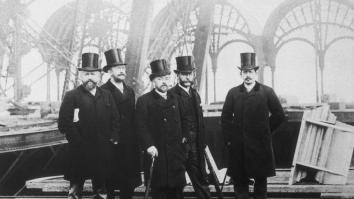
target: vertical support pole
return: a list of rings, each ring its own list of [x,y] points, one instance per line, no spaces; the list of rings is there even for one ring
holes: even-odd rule
[[[213,74],[213,78],[214,82],[213,81],[214,97],[214,102],[216,102],[216,80],[217,64],[217,55],[218,57],[217,53],[212,53],[211,56],[212,70]]]
[[[144,85],[139,85],[139,80],[143,74],[146,64],[147,52],[149,43],[151,28],[151,24],[153,9],[153,0],[134,0],[132,4],[132,9],[135,12],[131,12],[131,20],[126,53],[125,61],[127,64],[127,76],[126,83],[132,86],[138,96],[141,94],[140,87]]]
[[[11,62],[12,64],[15,68],[14,89],[14,100],[17,102],[21,100],[22,96],[22,68],[21,64],[22,60],[21,55],[21,39],[22,23],[20,18],[16,15],[14,17],[13,15],[15,30],[14,45],[13,54]],[[19,7],[17,9],[21,9],[20,3],[18,0],[13,4]]]
[[[213,29],[215,4],[215,0],[204,0],[199,2],[200,7],[199,11],[199,15],[197,27],[195,33],[195,41],[193,51],[193,55],[195,60],[195,64],[197,68],[196,71],[196,88],[201,92],[203,84],[202,83],[203,74],[205,74],[205,69],[206,57],[208,54],[210,46],[210,40],[211,33]]]
[[[50,69],[50,65],[51,64],[47,63],[47,77],[46,75],[47,79],[46,78],[47,82],[47,86],[46,84],[47,88],[47,92],[46,99],[48,103],[50,102],[51,98],[50,99],[51,93],[51,87],[50,89],[51,85],[51,78]]]

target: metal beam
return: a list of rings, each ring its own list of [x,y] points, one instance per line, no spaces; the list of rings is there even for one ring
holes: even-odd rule
[[[205,68],[206,58],[209,54],[210,41],[211,33],[213,29],[215,4],[215,0],[205,0],[199,2],[200,8],[199,12],[198,22],[195,34],[195,41],[193,51],[193,55],[195,60],[195,64],[197,68],[196,73],[196,86],[200,93],[202,85],[204,74]]]
[[[153,7],[153,0],[143,0],[145,1],[138,0],[134,0],[132,4],[132,9],[135,12],[131,12],[131,16],[130,29],[128,38],[126,55],[125,60],[127,64],[127,77],[126,84],[133,86],[137,96],[141,94],[140,87],[143,86],[139,81],[144,71],[145,66],[147,65],[146,60],[151,28],[151,24]]]

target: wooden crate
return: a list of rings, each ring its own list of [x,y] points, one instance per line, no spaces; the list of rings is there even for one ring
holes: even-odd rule
[[[354,127],[341,122],[336,121],[336,117],[329,111],[329,105],[325,105],[315,109],[304,111],[298,139],[289,180],[289,184],[302,183],[338,184],[345,184],[347,179],[354,145]]]

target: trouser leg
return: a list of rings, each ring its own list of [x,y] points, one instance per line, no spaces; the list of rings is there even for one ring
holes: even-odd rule
[[[105,183],[104,179],[97,178],[93,178],[95,179],[92,179],[92,184],[93,192],[94,194],[93,199],[106,199],[107,197],[107,193],[105,185]]]
[[[257,177],[255,178],[254,191],[254,199],[266,199],[267,197],[267,178],[265,177]]]
[[[165,188],[161,188],[151,187],[151,191],[152,199],[167,199],[167,196]]]
[[[82,192],[83,188],[84,180],[72,180],[74,181],[70,181],[70,186],[68,195],[68,199],[81,199],[82,197]]]
[[[206,180],[203,175],[202,167],[200,164],[198,151],[195,143],[191,143],[190,146],[190,151],[188,155],[188,159],[186,163],[186,170],[191,180],[196,195],[198,199],[207,199],[211,198],[210,191],[208,186],[208,182]]]
[[[132,198],[134,194],[134,189],[136,188],[132,187],[122,187],[121,189],[120,187],[119,199],[132,199]]]
[[[249,178],[244,174],[242,174],[238,176],[233,176],[232,179],[234,183],[234,188],[235,194],[237,199],[249,199]]]
[[[164,187],[166,188],[152,188],[152,199],[183,199],[183,187],[176,187],[172,188],[168,187]]]
[[[106,182],[107,198],[108,199],[114,199],[115,197],[115,186],[114,182],[110,179],[107,179]]]

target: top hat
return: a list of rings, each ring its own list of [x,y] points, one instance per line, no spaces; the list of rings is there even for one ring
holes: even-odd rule
[[[166,60],[164,59],[158,59],[160,60],[155,60],[150,63],[151,69],[151,73],[149,77],[151,81],[156,77],[160,77],[163,76],[168,75],[170,74],[170,70]]]
[[[241,67],[237,67],[241,70],[250,70],[255,69],[256,71],[259,67],[260,66],[256,66],[255,62],[256,54],[254,53],[242,53],[240,54],[241,60]]]
[[[99,55],[95,53],[83,53],[82,56],[82,67],[77,69],[80,71],[101,71],[101,68],[99,68],[98,59],[99,59]]]
[[[107,64],[107,65],[103,67],[103,71],[106,72],[112,67],[120,65],[126,65],[123,61],[121,53],[121,49],[117,48],[119,49],[111,49],[104,52]]]
[[[185,72],[191,72],[195,70],[193,59],[193,57],[191,56],[181,56],[174,58],[176,59],[177,69],[173,71],[176,73]]]

